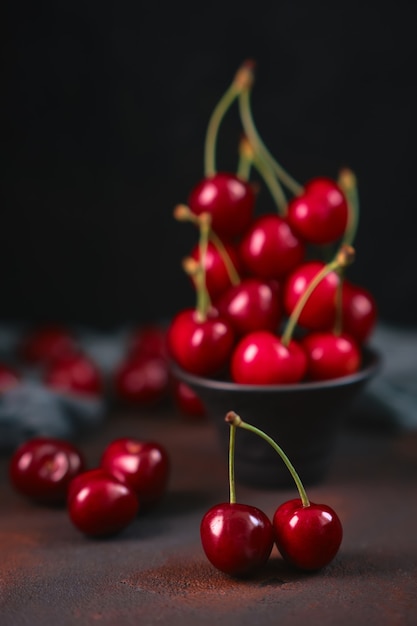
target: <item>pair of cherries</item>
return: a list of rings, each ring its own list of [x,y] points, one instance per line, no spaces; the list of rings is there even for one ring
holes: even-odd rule
[[[230,501],[215,505],[204,516],[201,522],[200,532],[203,549],[209,561],[219,570],[232,576],[244,576],[253,573],[265,564],[270,556],[274,543],[285,561],[290,565],[299,569],[308,571],[317,570],[329,564],[336,555],[341,544],[343,533],[342,525],[336,512],[327,505],[310,502],[300,479],[290,461],[281,448],[265,433],[245,422],[233,412],[229,412],[225,420],[231,425],[229,459]],[[292,475],[299,491],[300,497],[283,503],[276,510],[271,521],[265,513],[256,507],[236,502],[234,483],[234,440],[236,427],[242,427],[264,438],[282,458]]]
[[[197,307],[181,311],[172,320],[168,337],[171,357],[184,369],[194,374],[204,376],[230,375],[233,381],[244,384],[286,384],[335,378],[352,374],[360,368],[361,347],[371,334],[376,320],[376,303],[368,291],[345,280],[345,271],[353,252],[351,245],[356,230],[358,207],[356,181],[353,173],[346,169],[341,172],[337,182],[325,177],[314,178],[301,187],[274,159],[258,136],[249,104],[249,94],[253,81],[253,63],[246,62],[239,70],[229,89],[217,105],[208,125],[205,150],[205,176],[190,193],[187,204],[175,208],[175,218],[198,225],[200,233],[199,241],[184,262],[184,268],[193,280],[197,293]],[[250,167],[238,167],[238,174],[215,171],[215,148],[219,126],[228,108],[237,97],[239,101],[241,118],[246,136],[242,156],[258,169],[276,201],[278,212],[255,216],[256,191],[249,181]],[[332,262],[326,263],[318,257],[327,253],[329,246],[334,247]],[[296,323],[302,339],[295,342],[293,335]],[[282,184],[293,194],[287,203]],[[346,257],[339,264],[340,254]]]
[[[120,438],[113,441],[105,448],[98,468],[88,470],[83,456],[77,447],[68,441],[45,437],[37,437],[24,442],[12,455],[9,466],[9,474],[12,486],[21,494],[38,503],[57,506],[67,504],[69,518],[77,529],[89,536],[108,536],[121,531],[133,521],[139,509],[143,510],[156,504],[165,493],[170,469],[169,457],[165,448],[157,442],[139,440],[131,438]]]

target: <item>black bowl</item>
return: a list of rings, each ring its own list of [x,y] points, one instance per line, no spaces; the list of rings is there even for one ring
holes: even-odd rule
[[[196,376],[181,369],[176,364],[172,365],[173,375],[191,387],[201,399],[209,416],[217,427],[226,462],[230,427],[223,421],[227,412],[234,411],[245,421],[264,431],[281,446],[298,472],[303,483],[307,485],[320,482],[326,475],[343,416],[352,401],[379,369],[381,361],[379,353],[367,347],[363,353],[363,363],[359,372],[342,378],[318,382],[306,382],[290,385],[273,385],[269,386],[237,384],[226,380],[213,379]],[[295,486],[292,478],[284,464],[272,447],[261,438],[243,429],[238,429],[236,438],[235,457],[236,480],[247,485],[269,488]]]

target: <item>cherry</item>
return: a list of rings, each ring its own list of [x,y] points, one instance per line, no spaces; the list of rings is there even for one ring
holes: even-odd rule
[[[344,331],[350,335],[360,343],[364,342],[368,339],[374,328],[377,316],[377,307],[375,299],[369,291],[357,285],[355,285],[344,279],[343,285],[342,298],[342,326]]]
[[[119,399],[129,404],[135,405],[154,404],[159,402],[167,395],[169,384],[169,369],[167,359],[157,355],[148,354],[140,351],[128,357],[119,365],[114,375],[114,387],[116,395]]]
[[[260,330],[249,334],[242,338],[235,348],[231,358],[231,372],[232,378],[236,383],[265,385],[274,384],[287,384],[299,382],[305,375],[307,364],[306,355],[300,346],[292,339],[286,346],[279,337],[269,331]]]
[[[227,290],[216,302],[216,307],[221,315],[231,323],[237,335],[241,336],[256,330],[263,329],[273,331],[277,330],[281,316],[281,304],[278,284],[274,282],[268,282],[253,278],[248,278]]]
[[[115,534],[129,525],[136,516],[139,508],[139,502],[136,493],[127,485],[122,483],[105,470],[99,468],[84,472],[73,479],[69,487],[67,506],[70,519],[77,529],[89,536],[106,536]]]
[[[317,330],[328,329],[334,324],[336,313],[336,294],[340,279],[335,271],[331,271],[321,279],[319,283],[314,289],[303,307],[298,319],[298,323],[305,328],[312,330]],[[299,300],[304,294],[310,284],[325,268],[325,264],[319,261],[310,261],[299,266],[289,275],[284,285],[284,290],[283,299],[285,312],[290,316],[293,312]]]
[[[201,539],[204,551],[209,561],[219,570],[233,576],[241,576],[252,572],[266,563],[270,555],[274,539],[271,523],[266,515],[256,507],[237,503],[222,503],[214,506],[204,515],[200,528]]]
[[[148,354],[154,356],[158,356],[166,358],[166,329],[155,324],[146,324],[133,332],[129,342],[129,354]]]
[[[274,539],[272,524],[267,516],[258,508],[244,504],[236,503],[234,471],[234,457],[236,426],[231,422],[229,445],[229,477],[230,501],[218,504],[209,509],[203,517],[200,526],[200,535],[203,548],[208,559],[218,570],[233,576],[241,576],[251,573],[266,563],[272,550]]]
[[[11,482],[17,491],[37,502],[49,504],[61,504],[65,503],[68,488],[72,479],[84,470],[84,460],[79,450],[72,444],[64,440],[45,437],[37,437],[28,440],[16,449],[11,458],[9,468],[9,473]]]
[[[276,542],[278,549],[285,561],[295,567],[305,570],[317,570],[327,565],[334,558],[338,551],[343,537],[342,525],[338,516],[332,508],[324,504],[315,504],[311,502],[305,507],[300,497],[286,502],[276,509],[273,519],[273,524]]]
[[[46,385],[51,388],[65,392],[98,396],[102,391],[103,386],[100,373],[94,362],[88,357],[80,353],[73,353],[71,354],[62,354],[49,364],[45,372],[44,379]]]
[[[210,213],[212,228],[219,237],[229,240],[241,235],[249,225],[251,221],[255,202],[255,195],[251,185],[234,174],[225,172],[219,172],[202,180],[194,187],[189,196],[188,203],[191,210],[196,216],[205,213]]]
[[[332,508],[324,504],[315,504],[310,502],[300,478],[291,462],[281,447],[263,431],[245,422],[236,413],[232,411],[227,414],[225,419],[231,426],[243,428],[259,436],[269,443],[281,458],[292,476],[299,492],[300,497],[281,504],[274,513],[273,524],[276,544],[284,560],[291,565],[304,570],[314,570],[324,567],[335,557],[342,541],[343,531],[340,519]]]
[[[245,233],[239,246],[239,255],[244,269],[252,275],[264,279],[281,279],[300,264],[305,254],[305,248],[302,242],[283,218],[274,214],[267,214],[256,219]]]
[[[307,356],[307,375],[310,380],[323,380],[334,379],[352,374],[359,370],[361,359],[361,355],[360,350],[355,341],[346,334],[338,335],[328,332],[316,332],[307,335],[302,339],[301,344]]]
[[[57,325],[45,326],[35,329],[24,338],[21,348],[21,352],[23,359],[30,363],[37,364],[46,363],[63,354],[72,354],[77,348],[77,342],[69,330],[63,326]]]
[[[216,300],[220,296],[232,285],[232,277],[223,257],[220,251],[213,242],[209,242],[206,250],[204,264],[206,285],[209,295],[212,300]],[[224,244],[224,250],[228,257],[230,262],[233,266],[235,272],[239,272],[239,261],[237,253],[234,247],[230,244]],[[200,246],[195,246],[190,256],[198,262],[200,262]]]
[[[345,231],[348,221],[348,205],[345,197],[339,186],[329,178],[319,177],[308,182],[304,188],[304,192],[291,200],[288,206],[287,220],[297,234],[308,242],[315,244],[329,244],[341,238]]]
[[[15,387],[15,386],[19,384],[21,378],[19,373],[5,364],[0,363],[0,393],[1,393]]]
[[[115,477],[122,483],[129,486],[138,496],[141,504],[147,506],[155,504],[162,496],[166,489],[170,468],[169,457],[165,447],[153,441],[143,441],[131,438],[121,438],[113,441],[105,448],[101,459],[100,466]]]
[[[176,379],[172,380],[172,394],[174,402],[180,411],[185,415],[191,417],[203,417],[206,413],[204,405],[196,393],[185,383]]]

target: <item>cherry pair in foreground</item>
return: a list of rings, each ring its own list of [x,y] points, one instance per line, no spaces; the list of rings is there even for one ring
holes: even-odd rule
[[[157,442],[143,441],[127,437],[114,440],[105,448],[98,468],[86,470],[82,454],[72,443],[63,440],[44,437],[38,437],[29,440],[20,446],[12,456],[9,469],[11,483],[19,493],[38,503],[60,505],[67,503],[68,513],[71,520],[78,529],[88,535],[95,536],[105,536],[119,531],[126,527],[134,518],[139,509],[144,510],[156,504],[165,492],[170,470],[169,456],[164,447]]]
[[[340,519],[332,508],[324,504],[317,504],[310,502],[297,472],[282,449],[264,432],[245,422],[234,412],[229,412],[225,420],[230,424],[229,469],[230,501],[213,506],[204,516],[201,523],[200,532],[203,549],[209,561],[219,570],[233,576],[247,575],[259,569],[269,558],[274,542],[285,561],[292,566],[307,571],[320,569],[332,561],[339,549],[342,539],[343,531]],[[236,426],[250,431],[261,437],[271,445],[283,460],[295,481],[300,497],[281,504],[275,511],[272,523],[264,513],[255,507],[236,503],[234,480],[234,452]]]

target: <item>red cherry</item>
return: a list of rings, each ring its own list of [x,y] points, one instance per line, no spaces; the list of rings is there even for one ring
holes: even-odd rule
[[[292,199],[289,204],[287,218],[290,225],[297,234],[308,242],[319,245],[331,243],[341,238],[345,231],[348,220],[348,207],[346,199],[340,187],[333,180],[323,177],[310,180],[306,185],[303,194]]]
[[[199,320],[198,312],[194,309],[185,309],[174,317],[168,330],[168,345],[171,356],[183,369],[198,375],[207,376],[216,374],[225,366],[231,353],[234,341],[234,333],[229,323],[218,316],[217,312],[210,311],[204,321]]]
[[[263,329],[273,331],[277,330],[281,316],[281,307],[278,284],[264,281],[254,278],[247,278],[237,285],[232,287],[216,302],[216,306],[221,316],[230,321],[237,335],[241,336],[254,331]]]
[[[342,295],[342,318],[343,330],[350,335],[360,343],[365,342],[371,334],[375,326],[377,315],[377,307],[375,299],[370,292],[363,288],[344,280]]]
[[[231,362],[231,374],[234,381],[243,384],[256,384],[260,385],[279,384],[287,384],[299,382],[304,377],[307,365],[307,360],[303,350],[295,341],[291,340],[288,346],[284,345],[279,337],[268,331],[257,331],[244,336],[237,345],[232,355]]]
[[[319,569],[330,563],[337,553],[341,544],[343,533],[342,525],[338,516],[332,508],[323,504],[315,504],[311,502],[309,506],[303,507],[300,497],[283,503],[276,511],[273,518],[273,525],[277,547],[285,561],[295,567],[305,570],[314,570]]]
[[[133,333],[130,339],[128,349],[130,354],[147,354],[155,356],[156,355],[166,358],[166,330],[158,325],[150,324],[138,328]]]
[[[40,503],[53,504],[61,504],[65,503],[68,488],[72,479],[84,470],[84,460],[78,449],[69,442],[53,438],[37,437],[24,442],[14,453],[10,461],[9,472],[11,482],[18,492]]]
[[[107,536],[117,533],[129,525],[136,516],[139,506],[138,497],[130,487],[122,483],[103,469],[94,469],[78,475],[71,483],[68,496],[68,513],[73,524],[82,532],[91,536]]]
[[[230,276],[222,256],[219,251],[213,243],[209,242],[207,246],[204,263],[206,287],[210,296],[214,301],[232,285]],[[225,249],[235,270],[239,273],[239,259],[235,248],[229,244],[224,244]],[[190,257],[200,262],[200,246],[195,246]]]
[[[206,413],[204,405],[198,396],[188,385],[181,381],[174,379],[172,385],[173,400],[180,411],[185,415],[191,417],[203,417]]]
[[[116,371],[114,377],[114,384],[116,396],[124,402],[135,405],[155,404],[160,401],[167,395],[169,383],[169,370],[167,360],[161,356],[148,354],[140,352],[130,356],[122,362]]]
[[[338,378],[355,373],[359,369],[361,362],[361,356],[360,349],[352,338],[345,334],[339,336],[329,332],[316,332],[308,335],[302,339],[301,344],[307,356],[307,375],[310,380],[325,380]]]
[[[44,364],[61,355],[73,353],[77,348],[76,340],[67,328],[56,325],[52,325],[39,328],[34,330],[25,337],[21,349],[21,353],[24,360],[34,364]]]
[[[270,555],[272,549],[274,538],[271,522],[265,514],[256,507],[235,503],[223,503],[213,506],[204,516],[201,523],[200,532],[203,549],[208,559],[218,570],[233,576],[241,576],[252,572],[266,563]]]
[[[305,253],[304,245],[285,220],[277,215],[264,215],[256,219],[243,236],[239,249],[239,255],[242,263],[247,272],[262,279],[280,279],[294,269],[303,260]]]
[[[333,326],[335,320],[336,310],[336,294],[338,285],[340,280],[336,272],[333,271],[326,275],[314,290],[305,305],[299,317],[298,322],[300,325],[308,329],[317,330],[327,329]],[[284,285],[284,294],[283,298],[285,311],[289,317],[292,313],[300,297],[302,296],[309,284],[323,268],[325,264],[319,261],[311,261],[301,265],[292,272],[288,277]]]
[[[101,468],[110,473],[122,483],[129,486],[138,496],[141,506],[155,504],[165,492],[169,475],[170,466],[168,454],[163,446],[155,442],[148,442],[130,438],[120,438],[110,443],[103,452],[100,464]]]
[[[234,174],[224,172],[220,172],[208,178],[204,178],[191,191],[188,202],[191,211],[197,216],[206,211],[211,217],[211,225],[216,234],[222,238],[231,239],[242,234],[249,225],[252,218],[255,200],[255,195],[251,186]]]
[[[15,387],[15,386],[19,384],[20,380],[20,374],[13,369],[8,366],[4,364],[0,363],[0,393],[1,393]]]
[[[66,354],[59,357],[49,364],[44,377],[45,384],[49,387],[63,392],[76,393],[91,395],[99,395],[102,391],[102,382],[100,373],[94,362],[86,356],[81,354]]]

